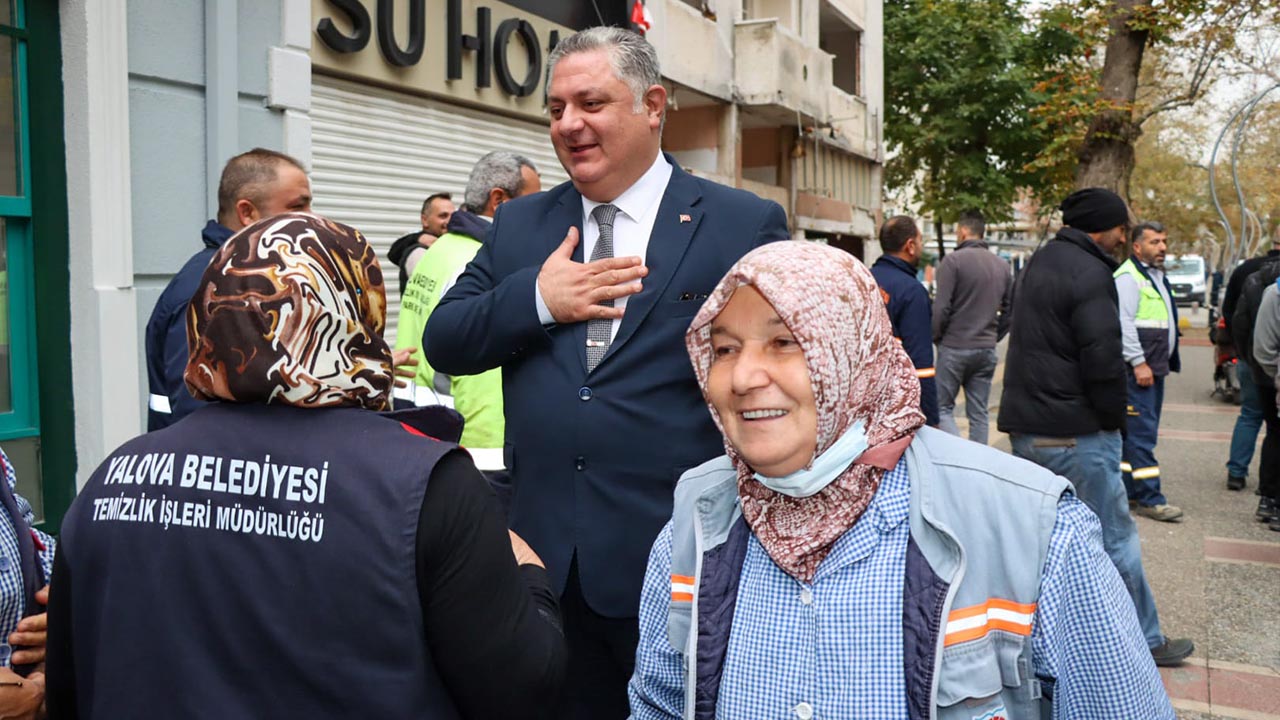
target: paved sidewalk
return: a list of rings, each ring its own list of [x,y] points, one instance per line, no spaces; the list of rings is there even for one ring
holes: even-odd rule
[[[1162,488],[1171,503],[1184,508],[1185,522],[1173,524],[1138,518],[1145,566],[1166,634],[1194,639],[1197,651],[1183,667],[1161,671],[1180,719],[1280,720],[1280,535],[1253,520],[1258,457],[1255,453],[1247,490],[1238,493],[1225,490],[1225,462],[1237,408],[1212,397],[1213,353],[1202,329],[1187,329],[1183,347],[1183,372],[1166,380],[1166,402],[1156,454],[1162,468]],[[1004,365],[998,368],[991,398],[991,443],[1008,452],[1009,438],[995,430]],[[967,432],[960,402],[956,410],[962,434]]]

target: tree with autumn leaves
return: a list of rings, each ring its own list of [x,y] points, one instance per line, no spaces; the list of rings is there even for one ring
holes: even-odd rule
[[[890,151],[888,184],[912,188],[925,210],[941,221],[950,221],[966,210],[978,208],[997,220],[1005,216],[1018,192],[1028,192],[1051,207],[1074,187],[1108,187],[1133,200],[1129,187],[1136,163],[1135,149],[1148,125],[1168,111],[1201,101],[1232,51],[1242,30],[1276,22],[1280,0],[1053,0],[1031,4],[1023,0],[885,0],[886,134]]]

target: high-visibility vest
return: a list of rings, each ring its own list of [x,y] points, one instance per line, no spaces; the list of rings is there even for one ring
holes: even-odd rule
[[[1171,314],[1163,295],[1146,274],[1137,267],[1130,257],[1115,270],[1113,277],[1118,278],[1124,275],[1130,275],[1137,284],[1140,290],[1139,303],[1134,321],[1147,363],[1156,375],[1166,375],[1169,371],[1169,360],[1172,350],[1169,340],[1169,331]]]
[[[396,348],[421,348],[423,332],[431,314],[439,303],[447,285],[457,278],[480,249],[481,243],[471,237],[456,233],[447,233],[436,240],[417,264],[407,284],[401,303]],[[496,368],[477,375],[450,377],[448,387],[453,407],[466,419],[460,445],[472,450],[503,448],[505,427],[503,411],[501,370]],[[434,402],[439,391],[436,374],[419,352],[419,365],[414,379],[415,403],[421,405],[424,395],[433,398],[427,402]],[[437,398],[448,405],[446,398]]]

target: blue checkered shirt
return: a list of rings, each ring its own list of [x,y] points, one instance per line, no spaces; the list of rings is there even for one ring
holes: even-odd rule
[[[12,650],[7,641],[9,635],[15,630],[25,611],[25,595],[22,575],[21,558],[15,528],[8,514],[0,507],[0,563],[0,666],[9,667]],[[16,492],[16,476],[8,457],[0,449],[0,454],[5,472],[5,481],[13,491],[19,510],[30,524],[36,522],[29,502]],[[46,548],[42,552],[37,546],[37,552],[44,571],[46,580],[51,577],[56,541],[50,536],[36,529],[36,535]]]
[[[717,718],[811,718],[831,720],[907,718],[902,629],[902,593],[909,534],[909,482],[905,460],[884,476],[880,489],[862,519],[835,543],[810,584],[801,584],[780,570],[752,535],[746,553],[717,706]],[[1056,679],[1053,717],[1062,720],[1096,720],[1103,717],[1156,719],[1174,717],[1127,592],[1104,551],[1097,517],[1072,495],[1062,498],[1050,542],[1033,629],[1033,664],[1038,677]],[[656,539],[650,558],[640,608],[640,643],[629,691],[634,720],[677,720],[682,717],[684,694],[683,658],[667,641],[667,618],[670,599],[671,524]]]

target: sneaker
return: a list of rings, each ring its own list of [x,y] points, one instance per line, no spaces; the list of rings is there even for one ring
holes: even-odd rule
[[[1260,498],[1255,514],[1255,518],[1261,522],[1268,522],[1277,516],[1276,500],[1265,496]]]
[[[1238,477],[1229,475],[1226,484],[1228,490],[1235,491],[1243,490],[1246,486],[1246,477]]]
[[[1147,518],[1163,522],[1180,522],[1183,516],[1183,511],[1176,506],[1165,504],[1150,506],[1140,506],[1135,509],[1135,513]]]
[[[1280,532],[1280,517],[1273,517],[1268,523],[1268,528],[1273,531]]]
[[[1171,639],[1166,637],[1164,644],[1150,649],[1156,665],[1165,667],[1181,665],[1185,659],[1194,652],[1194,643],[1189,639]]]

